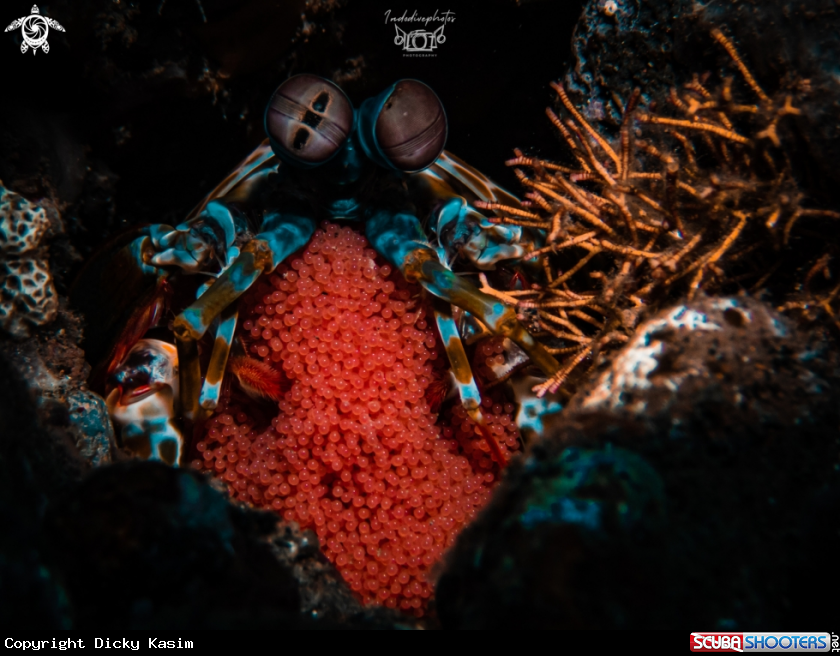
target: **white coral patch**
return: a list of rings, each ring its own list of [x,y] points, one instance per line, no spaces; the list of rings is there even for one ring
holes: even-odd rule
[[[596,387],[583,403],[583,407],[590,409],[605,408],[614,409],[625,404],[624,397],[627,393],[638,392],[650,388],[652,384],[649,377],[659,364],[658,358],[664,350],[664,343],[660,340],[656,339],[656,335],[675,330],[720,330],[721,326],[710,320],[706,314],[681,305],[673,309],[663,316],[649,321],[642,325],[633,339],[614,360],[609,370],[602,375]],[[626,408],[633,412],[637,413],[644,410],[644,402],[640,401]],[[671,387],[675,387],[679,381],[673,380],[665,382]]]

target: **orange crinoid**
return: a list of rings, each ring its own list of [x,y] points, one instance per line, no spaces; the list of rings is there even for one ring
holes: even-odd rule
[[[327,224],[315,234],[303,255],[265,277],[241,303],[239,332],[252,356],[284,373],[292,385],[277,404],[268,400],[256,404],[232,385],[198,441],[195,467],[214,472],[229,484],[233,497],[254,505],[275,509],[285,519],[316,530],[323,551],[362,600],[423,615],[434,590],[428,572],[464,526],[484,506],[500,472],[489,455],[487,444],[457,401],[447,412],[443,422],[430,409],[448,367],[430,312],[418,298],[419,288],[410,286],[369,247],[364,237],[350,228]],[[519,436],[512,418],[513,410],[496,387],[483,397],[487,418],[506,456],[519,449]],[[479,352],[495,359],[500,356],[491,348]]]

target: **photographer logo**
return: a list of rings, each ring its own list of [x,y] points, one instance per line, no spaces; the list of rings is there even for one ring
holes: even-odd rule
[[[402,48],[403,55],[409,57],[436,57],[435,49],[447,41],[443,31],[447,23],[455,22],[455,13],[449,10],[443,12],[436,10],[432,16],[420,16],[416,10],[410,15],[406,9],[400,16],[391,16],[391,10],[386,10],[385,15],[385,22],[394,24],[395,32],[394,43]],[[416,24],[422,24],[423,28],[413,29],[405,29]],[[402,27],[397,24],[409,24]],[[440,23],[439,27],[435,26]]]
[[[47,39],[50,27],[58,31],[65,32],[65,29],[57,21],[40,15],[39,9],[37,5],[33,5],[30,15],[22,17],[13,21],[5,30],[7,33],[20,27],[23,41],[21,45],[21,52],[25,53],[31,48],[34,56],[39,48],[45,53],[49,53],[49,46]]]

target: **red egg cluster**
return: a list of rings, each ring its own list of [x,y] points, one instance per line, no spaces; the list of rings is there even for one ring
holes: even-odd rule
[[[462,451],[475,471],[493,473],[498,472],[498,466],[492,458],[489,445],[479,432],[478,428],[462,405],[456,404],[443,414],[442,435],[448,439],[455,439],[460,445]],[[514,406],[505,400],[501,389],[487,391],[482,397],[482,412],[485,420],[500,447],[506,462],[510,459],[512,453],[520,449],[520,436],[513,419]]]
[[[427,397],[446,370],[445,357],[425,307],[416,297],[420,289],[410,286],[371,250],[363,236],[350,229],[328,224],[316,233],[303,255],[265,277],[240,305],[241,333],[252,356],[284,372],[291,385],[279,403],[245,401],[233,391],[224,395],[216,414],[207,422],[194,467],[218,473],[240,500],[277,510],[285,519],[316,530],[324,552],[363,601],[423,614],[433,590],[428,572],[463,527],[486,502],[499,472],[484,440],[458,403],[448,412],[452,425],[440,427]],[[505,402],[500,390],[483,401],[488,422],[506,454],[518,448],[518,434],[511,418],[513,407]]]

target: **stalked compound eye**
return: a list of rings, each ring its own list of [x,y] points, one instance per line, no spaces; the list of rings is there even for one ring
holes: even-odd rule
[[[441,102],[435,93],[425,84],[416,80],[401,80],[378,96],[367,100],[360,109],[359,138],[365,153],[380,165],[406,172],[415,172],[426,168],[434,162],[444,149],[447,133],[447,119]]]
[[[343,91],[330,81],[313,75],[301,74],[287,80],[277,88],[267,106],[265,116],[265,126],[272,148],[276,155],[286,162],[305,167],[317,166],[326,162],[340,150],[353,128],[354,112],[352,105]]]

